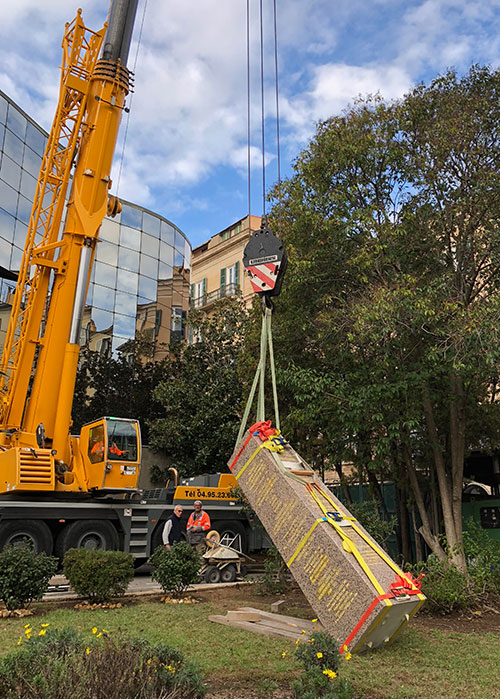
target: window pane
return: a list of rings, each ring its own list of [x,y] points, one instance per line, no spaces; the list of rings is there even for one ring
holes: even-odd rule
[[[4,136],[6,129],[4,125],[2,124],[0,124],[0,151],[4,150],[3,149],[3,146]]]
[[[94,308],[92,310],[92,321],[94,322],[97,332],[112,332],[113,322],[113,313]]]
[[[118,223],[107,218],[105,218],[102,223],[99,234],[100,238],[108,241],[118,245],[119,239],[119,235],[120,227]]]
[[[116,288],[121,291],[126,291],[130,293],[136,294],[137,292],[139,278],[137,273],[132,272],[122,269],[118,269],[117,274],[117,279]]]
[[[114,320],[114,329],[115,333],[125,338],[135,338],[135,316],[131,317],[115,313]]]
[[[7,128],[15,134],[24,141],[27,125],[27,121],[25,117],[19,112],[9,103],[7,118]]]
[[[19,195],[17,211],[17,216],[20,220],[26,224],[29,224],[33,202],[25,197],[21,195]]]
[[[177,250],[175,250],[174,259],[174,267],[181,267],[185,264],[184,263],[183,253],[182,253]]]
[[[0,98],[0,122],[4,124],[5,124],[7,115],[7,101],[1,95]]]
[[[157,258],[159,250],[159,239],[145,233],[143,233],[141,243],[141,251],[145,254]]]
[[[107,292],[109,296],[109,288],[115,289],[116,285],[116,267],[108,265],[102,262],[96,262],[94,266],[95,270],[95,281],[100,285],[108,287]],[[99,307],[108,309],[109,305]],[[112,303],[108,310],[112,310]]]
[[[115,291],[115,304],[114,308],[115,312],[126,315],[130,315],[135,314],[136,302],[136,296],[119,291]]]
[[[140,240],[141,236],[140,232],[136,229],[130,228],[122,225],[120,229],[120,245],[139,251],[140,249]]]
[[[38,178],[41,164],[42,158],[29,148],[25,148],[23,162],[23,168],[36,178]]]
[[[165,280],[172,279],[173,275],[173,267],[162,262],[160,262],[159,269],[159,274],[158,276],[159,280]]]
[[[0,209],[0,235],[8,241],[12,241],[14,236],[15,221],[14,217],[8,214]],[[24,246],[24,238],[23,240],[23,248]],[[0,197],[1,195],[1,189],[0,191]]]
[[[174,255],[174,249],[169,245],[164,242],[160,242],[160,261],[169,265],[173,267]]]
[[[27,235],[28,226],[19,220],[16,220],[14,225],[14,221],[12,218],[13,226],[14,244],[23,251]]]
[[[139,229],[141,228],[142,218],[142,211],[128,205],[123,205],[121,216],[121,223],[126,226]]]
[[[12,244],[7,240],[0,236],[0,261],[1,259],[8,268],[9,268],[12,249]]]
[[[149,301],[156,301],[157,295],[157,282],[154,280],[147,277],[139,277],[139,296],[143,297]]]
[[[15,217],[17,208],[17,200],[18,196],[16,190],[15,190],[0,179],[0,206],[10,214]]]
[[[19,271],[21,264],[23,253],[23,251],[13,245],[12,251],[12,255],[11,260],[10,269],[14,271]]]
[[[161,240],[166,243],[168,243],[173,246],[174,245],[175,233],[174,228],[169,224],[163,221],[161,223]]]
[[[27,145],[40,156],[43,156],[47,139],[45,135],[30,122],[28,122],[27,127],[26,136],[25,140]]]
[[[95,283],[94,287],[93,298],[93,306],[99,308],[103,310],[112,311],[114,306],[114,294],[110,293],[110,289]]]
[[[36,190],[37,180],[29,174],[26,170],[21,170],[21,183],[20,190],[23,195],[32,202],[34,199]]]
[[[126,248],[120,247],[119,250],[119,267],[135,272],[139,272],[139,253],[133,251]]]
[[[14,188],[18,191],[20,180],[21,170],[20,166],[4,154],[2,160],[0,171],[0,175],[1,179],[8,183]]]
[[[158,275],[158,259],[150,257],[146,255],[142,255],[140,262],[140,271],[141,275],[145,275],[152,278],[156,279]]]
[[[7,130],[5,135],[3,151],[7,155],[18,164],[21,164],[23,159],[24,143],[15,135],[11,132]]]
[[[143,214],[143,223],[142,228],[144,232],[149,234],[157,238],[160,236],[160,219],[145,212]]]
[[[185,239],[182,234],[178,231],[176,231],[175,234],[175,248],[181,252],[184,253],[185,241]]]
[[[97,245],[96,259],[101,262],[104,262],[111,265],[116,266],[118,262],[118,250],[117,246],[112,243],[100,240]]]

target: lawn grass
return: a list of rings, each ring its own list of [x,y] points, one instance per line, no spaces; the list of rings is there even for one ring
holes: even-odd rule
[[[0,654],[14,650],[28,620],[36,633],[43,623],[49,623],[51,628],[75,627],[90,638],[92,628],[105,629],[111,634],[121,633],[131,637],[142,636],[153,642],[163,642],[173,645],[197,662],[207,680],[216,688],[233,688],[233,697],[254,696],[271,697],[273,689],[289,687],[290,681],[300,674],[300,667],[294,658],[294,641],[276,639],[208,622],[208,615],[226,613],[221,604],[205,602],[194,605],[168,605],[151,600],[112,610],[77,611],[72,608],[43,612],[43,605],[34,617],[0,619]],[[341,674],[349,677],[363,697],[373,699],[441,698],[496,699],[500,698],[500,646],[496,633],[479,634],[408,628],[390,648],[355,657],[341,664]]]

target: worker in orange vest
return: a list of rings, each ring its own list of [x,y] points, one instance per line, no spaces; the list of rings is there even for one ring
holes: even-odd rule
[[[124,456],[126,451],[122,450],[121,450],[117,447],[116,442],[113,442],[111,446],[109,448],[109,453],[114,455],[117,456]]]
[[[186,529],[188,542],[200,552],[204,550],[205,546],[205,542],[204,542],[206,534],[211,528],[210,516],[202,508],[202,502],[198,500],[194,502],[194,511],[189,517]]]

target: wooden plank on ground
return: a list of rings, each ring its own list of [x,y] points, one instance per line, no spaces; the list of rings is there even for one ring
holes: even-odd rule
[[[260,623],[241,621],[230,621],[226,616],[218,615],[208,616],[209,621],[257,633],[268,636],[279,638],[286,638],[290,640],[297,640],[297,632],[289,631],[283,628],[276,628],[264,625]],[[301,637],[301,641],[307,640],[306,637]]]

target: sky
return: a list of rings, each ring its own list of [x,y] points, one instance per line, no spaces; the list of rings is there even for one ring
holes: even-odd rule
[[[248,198],[247,0],[140,0],[128,66],[135,71],[135,90],[128,100],[130,111],[124,118],[115,155],[112,192],[165,217],[179,227],[195,247],[251,212],[259,217],[264,211],[264,194],[278,178],[274,20],[274,0],[250,0],[250,208]],[[425,82],[453,67],[462,75],[474,63],[500,66],[500,0],[276,0],[278,55],[280,174],[283,179],[291,175],[294,161],[313,136],[318,122],[342,112],[358,96],[378,93],[387,100],[400,98],[418,83]],[[78,5],[70,0],[3,0],[0,4],[0,88],[47,131],[51,125],[58,97],[62,39],[65,23],[74,19]],[[84,21],[90,29],[100,30],[107,16],[108,0],[80,0]],[[264,126],[264,159],[262,155],[262,122],[260,50],[260,9],[262,3]]]

